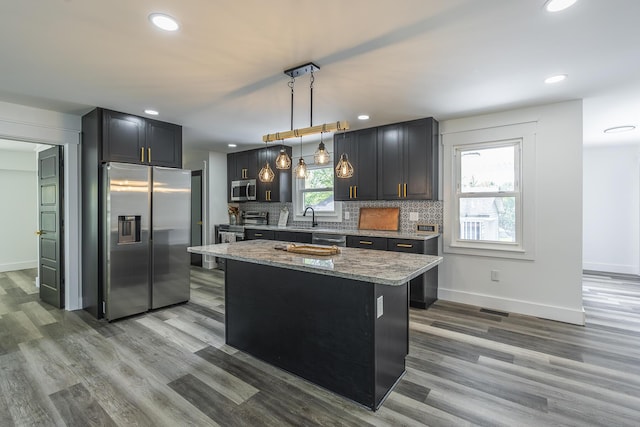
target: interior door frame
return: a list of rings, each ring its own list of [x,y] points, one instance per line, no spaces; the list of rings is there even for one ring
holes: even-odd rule
[[[64,203],[64,264],[65,290],[65,310],[71,311],[83,308],[80,280],[81,257],[80,246],[81,242],[80,237],[81,224],[80,209],[80,139],[81,117],[13,104],[0,102],[0,138],[29,143],[55,145],[62,145],[63,149]]]

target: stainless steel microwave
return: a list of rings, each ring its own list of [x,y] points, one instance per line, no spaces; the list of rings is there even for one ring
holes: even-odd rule
[[[256,179],[248,179],[246,180],[237,180],[231,182],[231,201],[255,201],[257,192],[256,191]]]

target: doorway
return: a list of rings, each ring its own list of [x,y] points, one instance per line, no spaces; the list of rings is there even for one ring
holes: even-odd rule
[[[0,211],[0,271],[20,285],[15,291],[30,294],[42,293],[44,283],[47,290],[51,289],[50,283],[54,283],[57,294],[63,290],[64,277],[62,268],[64,253],[62,249],[62,231],[59,225],[50,224],[52,205],[60,214],[62,189],[59,181],[61,176],[60,159],[62,147],[11,140],[0,139],[0,190],[5,208]],[[53,168],[56,176],[55,186],[49,178],[44,188],[39,181],[39,176],[50,176]],[[64,305],[61,295],[52,300],[45,295],[44,301],[60,308]],[[42,206],[40,190],[42,188],[47,207],[43,213],[39,207]],[[44,164],[49,170],[42,174],[37,173]],[[50,262],[50,258],[56,258],[55,264]],[[45,255],[43,265],[41,256]],[[56,257],[51,257],[52,250]],[[53,157],[49,153],[57,153]],[[58,221],[61,216],[57,215]]]

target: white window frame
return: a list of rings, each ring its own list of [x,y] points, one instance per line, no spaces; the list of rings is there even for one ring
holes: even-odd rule
[[[334,192],[334,209],[332,212],[326,211],[316,211],[315,214],[316,221],[331,222],[342,222],[342,202],[335,201],[335,186],[319,189],[312,189],[306,190],[304,185],[306,180],[296,178],[294,173],[292,187],[294,191],[292,196],[293,206],[293,221],[312,222],[312,215],[303,216],[304,209],[303,202],[304,198],[303,195],[305,192],[330,191]],[[333,166],[331,163],[327,165],[306,165],[309,170],[315,169],[330,168],[333,174]],[[336,178],[334,175],[334,183]]]
[[[454,209],[458,224],[455,230],[452,230],[454,240],[456,245],[464,245],[467,243],[472,243],[474,248],[482,245],[488,248],[496,247],[496,249],[503,247],[513,250],[521,250],[522,230],[522,200],[520,188],[521,176],[521,161],[522,139],[516,139],[505,141],[495,141],[491,142],[456,146],[454,149],[456,187]],[[462,199],[487,198],[495,198],[506,197],[515,197],[515,211],[516,221],[515,234],[515,242],[506,242],[487,240],[481,240],[463,239],[460,232],[461,228],[460,223],[460,204]],[[502,148],[505,147],[514,147],[514,189],[511,191],[500,191],[462,192],[462,156],[467,152],[495,148]]]
[[[444,211],[443,252],[448,253],[533,260],[535,253],[535,122],[444,134],[443,135],[443,153],[444,181],[443,188],[445,196]],[[516,242],[462,239],[460,235],[460,200],[466,198],[499,197],[509,197],[516,197]],[[513,191],[480,192],[461,192],[461,153],[467,151],[512,146],[516,148],[515,161],[515,186]]]

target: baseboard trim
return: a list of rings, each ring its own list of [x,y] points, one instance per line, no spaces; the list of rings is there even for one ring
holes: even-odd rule
[[[583,262],[583,270],[605,272],[624,274],[634,275],[638,275],[639,269],[637,265],[621,265],[601,263],[595,263]]]
[[[443,288],[438,288],[438,299],[477,306],[489,309],[526,315],[583,326],[585,323],[585,313],[583,308],[576,309],[533,303],[529,302],[473,293],[459,291]]]
[[[37,259],[32,261],[25,261],[21,262],[13,263],[0,264],[0,272],[14,271],[28,269],[37,268]]]

